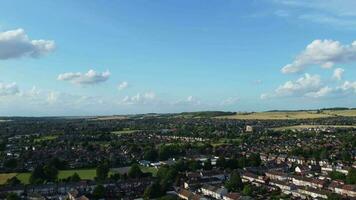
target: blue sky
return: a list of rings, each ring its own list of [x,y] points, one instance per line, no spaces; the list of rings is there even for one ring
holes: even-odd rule
[[[209,110],[258,111],[274,109],[302,109],[341,106],[356,107],[356,41],[354,44],[356,29],[356,3],[351,0],[259,0],[168,0],[65,1],[22,1],[12,0],[0,2],[0,115],[20,115],[31,116],[54,115],[92,115]]]

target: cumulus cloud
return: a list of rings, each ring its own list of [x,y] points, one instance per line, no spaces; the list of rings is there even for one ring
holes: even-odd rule
[[[135,94],[137,95],[131,96],[126,96],[118,103],[121,104],[131,105],[138,104],[148,104],[153,103],[156,99],[156,94],[153,92],[147,92],[142,94],[140,93]]]
[[[345,81],[342,85],[337,88],[344,91],[350,91],[356,93],[356,81],[352,82],[348,81]]]
[[[14,29],[16,30],[11,30],[3,32],[0,32],[0,59],[9,59],[29,56],[30,57],[36,58],[54,51],[55,49],[55,42],[50,40],[45,40],[41,39],[37,40],[31,40],[28,36],[23,29]]]
[[[122,81],[124,82],[119,83],[118,88],[119,91],[126,89],[129,85],[130,84],[126,81]]]
[[[241,100],[237,97],[230,97],[226,99],[221,102],[220,104],[224,106],[234,105],[240,101]]]
[[[189,96],[184,99],[176,101],[171,104],[176,105],[181,105],[185,106],[190,105],[201,105],[201,101],[196,98],[192,96]]]
[[[326,86],[321,88],[317,91],[310,92],[305,94],[305,96],[309,97],[318,98],[323,97],[328,95],[334,91],[335,90],[329,87],[330,86]]]
[[[332,78],[337,80],[341,80],[345,70],[341,68],[336,68],[333,73]]]
[[[262,94],[260,98],[264,99],[272,97],[277,97],[296,96],[302,96],[308,93],[318,91],[321,87],[321,79],[319,75],[311,75],[307,73],[304,76],[294,81],[288,81],[281,85],[271,94]]]
[[[11,83],[1,83],[0,81],[0,96],[9,96],[14,95],[18,93],[19,93],[19,89],[17,84],[15,82]]]
[[[313,65],[319,65],[324,68],[331,68],[336,63],[343,63],[347,62],[356,61],[356,40],[350,45],[342,45],[340,42],[331,40],[315,40],[310,44],[308,45],[304,51],[300,53],[292,63],[286,65],[281,69],[282,73],[294,73],[302,71],[306,68]]]
[[[58,75],[57,80],[66,81],[68,81],[75,84],[82,85],[91,85],[96,84],[107,81],[108,80],[110,76],[110,72],[108,71],[106,71],[101,73],[94,71],[92,69],[85,73],[76,72],[76,73],[71,72],[60,74]]]

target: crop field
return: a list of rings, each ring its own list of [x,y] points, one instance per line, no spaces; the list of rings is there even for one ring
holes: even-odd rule
[[[356,125],[352,126],[353,125],[299,125],[295,126],[289,126],[273,128],[273,130],[286,130],[301,129],[305,129],[314,128],[312,129],[321,128],[356,128]]]
[[[245,113],[239,113],[235,115],[223,116],[218,117],[216,118],[229,119],[252,120],[283,120],[304,119],[311,119],[320,118],[335,117],[339,116],[350,117],[356,116],[356,110],[326,110],[321,112],[311,111],[293,111],[287,112],[289,111],[281,112],[267,112]]]

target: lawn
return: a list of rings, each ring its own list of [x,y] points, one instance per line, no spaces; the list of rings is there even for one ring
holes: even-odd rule
[[[158,169],[154,167],[146,167],[142,166],[140,167],[142,172],[146,173],[150,173],[154,176],[156,176],[158,171]]]
[[[60,170],[58,176],[59,179],[63,179],[68,177],[74,174],[74,173],[78,173],[81,179],[87,179],[92,180],[95,178],[96,174],[96,169],[78,169],[76,170]],[[6,173],[0,174],[0,185],[6,183],[7,180],[15,176],[23,183],[25,184],[29,184],[30,174],[32,173],[28,172],[24,172],[26,173]],[[141,170],[146,173],[146,172],[150,172],[151,173],[155,176],[156,175],[158,170],[156,168],[152,167],[141,167]],[[112,174],[116,172],[120,172],[127,173],[129,169],[129,167],[124,167],[122,168],[112,169],[109,173],[109,177],[111,173]]]
[[[81,178],[82,179],[88,179],[93,180],[96,175],[96,169],[79,169],[75,170],[60,170],[58,176],[59,179],[63,179],[68,177],[72,175],[76,172]],[[16,176],[22,183],[27,184],[29,183],[30,176],[30,172],[23,172],[25,173],[20,173],[0,174],[0,184],[4,184],[5,183],[7,179],[11,178],[14,176]]]
[[[33,140],[36,142],[39,142],[53,140],[57,139],[58,136],[54,135],[51,135],[47,136],[42,136]]]

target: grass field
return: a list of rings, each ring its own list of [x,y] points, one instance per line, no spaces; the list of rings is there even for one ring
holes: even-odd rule
[[[46,136],[42,136],[33,140],[36,142],[46,141],[53,140],[57,139],[58,136],[54,135],[50,135]]]
[[[96,176],[96,169],[78,169],[76,170],[60,170],[58,176],[59,179],[63,179],[73,175],[74,173],[78,173],[81,179],[86,179],[93,180]],[[30,174],[32,173],[28,172],[24,172],[26,173],[6,173],[0,174],[0,185],[1,185],[5,184],[7,180],[11,178],[16,176],[21,182],[25,184],[29,184]],[[146,173],[149,172],[153,174],[154,176],[156,175],[158,170],[156,168],[150,167],[141,167],[141,170]],[[129,167],[122,167],[124,168],[119,168],[111,171],[110,170],[109,175],[114,173],[115,172],[120,172],[127,173],[129,169]]]
[[[120,131],[116,131],[110,132],[117,135],[128,134],[134,133],[140,130],[124,130]]]
[[[343,116],[347,117],[356,116],[356,110],[326,110],[318,114],[316,111],[306,111],[274,112],[267,112],[245,113],[239,113],[235,115],[223,116],[218,117],[216,118],[231,119],[252,120],[254,119],[259,120],[278,120],[299,119],[309,119],[322,118],[339,116]]]
[[[279,130],[277,131],[286,130],[300,129],[313,128],[326,128],[330,127],[335,128],[356,128],[356,124],[355,126],[349,125],[351,126],[345,125],[299,125],[295,126],[289,126],[273,128],[273,130]]]

